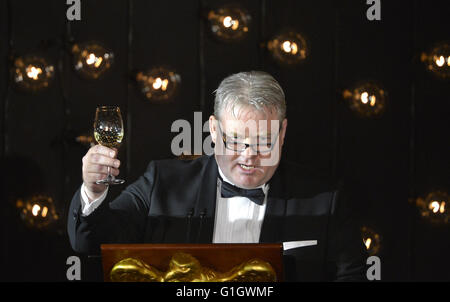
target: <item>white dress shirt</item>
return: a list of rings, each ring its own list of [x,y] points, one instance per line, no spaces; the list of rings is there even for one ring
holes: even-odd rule
[[[258,243],[266,208],[269,185],[267,184],[257,187],[263,189],[265,196],[264,201],[262,205],[258,205],[245,197],[221,198],[221,181],[218,177],[217,182],[217,190],[215,218],[215,222],[213,236],[213,243]],[[93,212],[103,201],[107,197],[108,189],[101,196],[90,203],[83,184],[81,188],[81,207],[83,216],[87,216]],[[225,177],[219,166],[219,172],[222,179],[234,185],[234,184]]]
[[[93,212],[103,201],[106,197],[109,189],[108,186],[105,191],[99,198],[95,199],[89,203],[89,199],[86,192],[86,188],[83,182],[80,192],[81,194],[81,206],[82,214],[83,216],[87,216]]]
[[[258,243],[267,203],[267,196],[269,185],[263,185],[259,187],[263,189],[265,196],[264,201],[262,205],[258,205],[250,200],[249,198],[237,196],[230,198],[225,198],[221,197],[221,181],[218,177],[217,184],[217,195],[215,223],[213,239],[213,243]],[[223,180],[231,184],[235,185],[226,178],[219,167],[219,173]]]

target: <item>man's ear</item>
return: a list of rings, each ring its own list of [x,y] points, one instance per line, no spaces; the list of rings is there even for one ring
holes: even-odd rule
[[[217,120],[214,115],[211,115],[209,118],[209,128],[211,136],[212,141],[215,145],[216,142],[217,134],[217,128],[216,126]]]

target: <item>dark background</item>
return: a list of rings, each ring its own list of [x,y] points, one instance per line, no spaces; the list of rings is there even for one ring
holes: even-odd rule
[[[449,0],[431,1],[381,1],[381,21],[367,21],[366,11],[369,7],[364,0],[341,1],[251,0],[239,1],[253,17],[248,37],[238,42],[226,43],[215,40],[209,32],[208,24],[201,19],[203,9],[230,1],[82,0],[81,21],[67,22],[65,1],[49,0],[44,1],[0,0],[0,125],[2,158],[1,225],[1,279],[21,281],[66,281],[67,257],[75,254],[70,247],[65,229],[68,204],[81,183],[81,160],[88,148],[75,142],[73,137],[90,132],[97,104],[118,104],[123,111],[126,124],[125,142],[120,150],[121,175],[130,183],[143,173],[150,160],[174,157],[170,149],[171,140],[178,133],[171,133],[170,126],[177,119],[194,120],[194,111],[203,111],[203,122],[212,114],[213,92],[224,77],[240,71],[265,70],[272,74],[285,90],[288,108],[288,129],[284,154],[290,160],[305,163],[337,180],[343,179],[351,191],[360,220],[383,236],[379,254],[382,266],[381,276],[384,281],[450,280],[450,261],[449,226],[432,224],[420,217],[418,209],[408,201],[436,189],[450,190],[449,131],[449,82],[437,78],[426,71],[419,59],[421,51],[427,51],[434,43],[449,39]],[[36,95],[19,92],[12,87],[9,74],[10,57],[42,50],[57,68],[55,81],[48,90]],[[95,81],[82,80],[72,69],[70,54],[63,51],[63,43],[69,36],[80,42],[92,40],[101,42],[115,53],[115,62],[112,69],[102,79]],[[168,103],[153,103],[144,99],[130,79],[130,72],[161,65],[170,66],[181,75],[182,83],[177,95]],[[364,80],[375,80],[383,85],[389,93],[389,107],[381,118],[361,119],[351,112],[340,97],[340,91]],[[297,30],[307,37],[311,52],[305,63],[294,66],[281,66],[259,45],[287,27]],[[61,219],[46,231],[28,228],[20,218],[14,201],[43,192],[54,199]]]

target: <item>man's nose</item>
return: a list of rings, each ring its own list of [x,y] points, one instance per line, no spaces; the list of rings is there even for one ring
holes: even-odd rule
[[[254,151],[252,147],[250,146],[248,146],[242,153],[243,156],[246,157],[253,157],[258,155],[258,152]]]

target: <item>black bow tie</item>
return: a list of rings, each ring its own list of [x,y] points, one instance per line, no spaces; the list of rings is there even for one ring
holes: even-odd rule
[[[219,178],[220,178],[222,182],[221,189],[221,196],[225,198],[229,198],[239,196],[248,198],[255,203],[259,205],[262,205],[264,201],[265,196],[264,192],[262,188],[254,189],[246,189],[240,188],[229,183],[223,180],[219,174]]]

